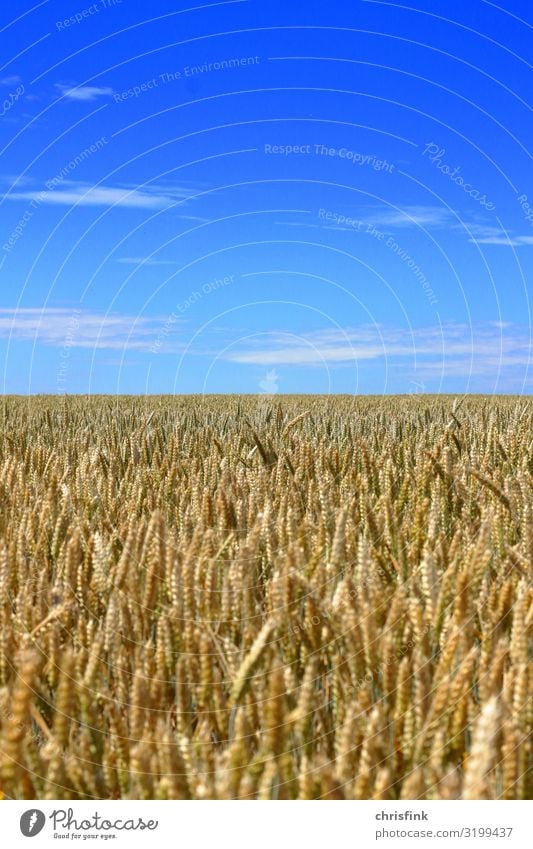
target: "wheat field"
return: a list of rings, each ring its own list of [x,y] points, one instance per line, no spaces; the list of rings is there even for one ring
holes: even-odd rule
[[[531,749],[531,647],[533,627],[533,411],[526,398],[471,396],[459,402],[448,396],[394,397],[308,396],[66,397],[3,398],[0,449],[0,791],[6,799],[526,799],[532,796]]]

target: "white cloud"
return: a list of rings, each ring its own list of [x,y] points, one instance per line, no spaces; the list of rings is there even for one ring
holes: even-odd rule
[[[398,210],[386,208],[362,208],[353,213],[352,218],[363,226],[362,230],[355,227],[305,221],[279,221],[275,223],[292,227],[315,228],[343,231],[364,232],[368,224],[379,230],[384,230],[419,227],[433,229],[449,229],[469,235],[468,241],[475,244],[487,244],[511,247],[533,245],[533,235],[518,235],[504,231],[501,227],[488,225],[481,222],[464,220],[459,223],[449,210],[443,207],[411,205]],[[345,210],[340,213],[348,217],[349,211]]]
[[[516,235],[511,232],[504,231],[501,227],[497,226],[474,222],[466,225],[465,231],[470,234],[469,242],[476,244],[483,244],[500,245],[510,247],[529,245],[533,245],[533,235]],[[456,229],[464,229],[461,226]]]
[[[336,210],[337,214],[346,216],[365,225],[371,225],[377,228],[389,229],[422,227],[427,228],[442,228],[451,226],[453,222],[452,214],[445,207],[416,205],[408,205],[398,209],[393,209],[386,207],[365,207],[352,211],[350,209]],[[344,227],[323,221],[314,222],[307,219],[303,221],[278,221],[274,223],[295,227],[301,227],[337,230],[345,230],[354,232],[358,229],[352,226]]]
[[[533,358],[533,351],[529,335],[523,330],[503,322],[487,322],[479,325],[454,324],[416,329],[412,331],[408,329],[366,325],[344,330],[324,330],[312,332],[296,337],[292,334],[270,333],[258,337],[256,344],[240,350],[229,350],[226,359],[243,364],[271,366],[277,365],[308,366],[320,366],[325,363],[347,366],[362,361],[394,361],[405,367],[412,367],[416,360],[417,371],[446,374],[495,373],[499,367],[526,366]]]
[[[523,374],[526,367],[533,368],[533,355],[517,354],[507,354],[479,357],[474,356],[470,358],[465,357],[436,362],[429,362],[425,361],[417,364],[417,374],[422,377],[437,376],[443,375],[447,377],[475,375],[496,376],[499,371],[511,368],[520,368]]]
[[[505,245],[503,246],[512,247],[529,245],[533,245],[533,235],[517,236],[494,235],[494,236],[478,237],[469,239],[469,241],[478,244]]]
[[[433,379],[474,376],[492,381],[500,371],[508,381],[520,381],[525,377],[527,367],[533,366],[533,347],[526,329],[499,320],[471,325],[455,323],[413,329],[367,324],[342,330],[336,328],[322,329],[296,335],[283,332],[263,333],[244,346],[226,349],[225,359],[239,364],[271,368],[284,366],[301,367],[347,367],[358,364],[364,368],[386,365],[407,378]],[[102,313],[58,307],[43,308],[0,309],[0,339],[33,342],[59,348],[99,349],[149,352],[155,348],[165,353],[184,351],[184,345],[179,332],[184,323],[173,315],[170,323],[168,316],[140,316]],[[213,350],[189,350],[190,355],[213,356]]]
[[[0,309],[0,338],[9,338],[20,341],[30,341],[56,347],[128,350],[148,351],[157,339],[165,322],[165,318],[116,314],[105,314],[75,309],[49,307],[43,308]]]
[[[154,209],[166,208],[180,200],[190,196],[190,189],[176,187],[159,192],[157,186],[144,187],[140,189],[127,187],[97,186],[89,184],[64,180],[61,185],[61,189],[52,189],[48,191],[31,190],[8,193],[2,196],[5,200],[24,200],[53,205],[103,206],[108,207],[116,206],[133,208]]]
[[[0,86],[8,86],[15,85],[21,82],[21,76],[15,75],[0,78]]]
[[[479,239],[469,239],[468,242],[473,242],[477,245],[504,245],[507,247],[516,248],[525,245],[533,245],[533,236],[513,236],[510,238],[507,236],[485,236],[485,238]]]
[[[400,228],[419,227],[445,227],[449,225],[452,219],[451,213],[444,207],[416,205],[408,205],[398,210],[386,208],[375,211],[368,210],[362,217],[366,222],[376,226]]]
[[[321,229],[323,225],[316,223],[310,223],[306,221],[305,222],[289,221],[275,221],[274,224],[279,225],[283,225],[293,227],[299,227],[313,229]]]
[[[340,365],[352,363],[356,360],[378,358],[384,354],[384,347],[380,341],[378,328],[372,328],[365,325],[357,329],[351,328],[344,330],[324,330],[300,334],[297,338],[294,334],[273,332],[264,334],[257,338],[256,344],[247,350],[229,351],[227,357],[233,361],[245,364],[278,365],[319,365],[325,362],[336,363]],[[403,343],[398,349],[397,331],[394,331],[394,344],[396,353],[408,353],[410,348]]]
[[[116,260],[117,263],[138,266],[142,265],[149,266],[175,266],[179,263],[173,260],[160,260],[151,258],[135,257],[121,257]]]
[[[114,90],[110,87],[84,86],[70,86],[62,84],[56,84],[56,88],[60,91],[62,97],[72,100],[79,101],[91,101],[103,96],[111,96]]]

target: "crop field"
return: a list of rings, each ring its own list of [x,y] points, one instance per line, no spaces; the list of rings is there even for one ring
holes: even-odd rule
[[[472,396],[456,402],[453,397],[249,396],[55,397],[3,398],[0,428],[0,790],[5,799],[526,799],[532,797],[533,490],[533,410],[526,398]]]

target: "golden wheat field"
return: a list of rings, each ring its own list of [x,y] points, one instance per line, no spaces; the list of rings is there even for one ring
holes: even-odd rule
[[[533,410],[525,398],[379,397],[336,396],[40,397],[3,399],[0,450],[0,789],[5,798],[100,799],[523,799],[532,797],[531,748],[532,715],[530,650],[533,627]]]

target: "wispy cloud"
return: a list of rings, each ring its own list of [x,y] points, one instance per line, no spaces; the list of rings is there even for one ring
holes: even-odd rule
[[[510,232],[506,232],[501,228],[496,226],[474,223],[467,226],[471,234],[470,242],[477,244],[482,244],[501,245],[511,247],[533,245],[533,235],[517,235]]]
[[[430,380],[452,377],[476,377],[491,382],[500,373],[509,383],[522,381],[533,364],[533,349],[527,329],[503,321],[492,321],[472,325],[457,323],[413,329],[367,324],[344,329],[321,329],[297,335],[280,331],[263,333],[245,345],[226,348],[225,359],[244,366],[279,367],[345,367],[357,365],[369,368],[386,366],[407,379]],[[186,340],[179,333],[186,323],[174,316],[138,316],[123,314],[105,314],[87,310],[50,307],[44,308],[0,309],[0,339],[32,342],[58,348],[149,352],[155,350],[168,353],[184,352]],[[207,347],[202,350],[188,350],[192,356],[212,357],[214,352]]]
[[[489,322],[472,326],[452,323],[439,327],[418,328],[411,331],[404,328],[365,325],[344,330],[322,330],[300,335],[273,332],[257,337],[257,342],[244,349],[227,351],[226,359],[243,364],[268,366],[281,365],[304,366],[321,366],[325,363],[341,366],[351,365],[361,361],[382,361],[391,360],[407,366],[417,363],[417,371],[438,372],[443,374],[494,373],[500,367],[528,365],[533,356],[530,338],[526,331],[503,322]]]
[[[20,76],[16,75],[13,75],[0,78],[0,86],[8,86],[15,85],[21,82]]]
[[[365,221],[381,227],[405,228],[420,227],[445,227],[449,225],[453,217],[447,208],[437,206],[409,205],[397,210],[386,208],[373,211],[367,210],[362,212],[361,217]]]
[[[526,235],[524,236],[511,236],[513,237],[501,236],[483,237],[468,240],[477,244],[484,244],[501,245],[515,247],[520,246],[533,245],[533,236]]]
[[[307,221],[297,222],[299,221],[283,221],[282,220],[273,222],[277,225],[283,225],[291,227],[299,227],[313,229],[321,229],[323,225],[316,223],[310,223]]]
[[[276,221],[275,223],[293,227],[365,233],[368,224],[383,232],[399,229],[415,228],[452,230],[468,236],[468,241],[475,244],[483,244],[513,247],[533,245],[533,235],[519,235],[511,231],[507,232],[500,227],[486,224],[481,221],[465,219],[459,222],[449,210],[443,207],[431,206],[410,205],[397,210],[388,208],[363,207],[356,210],[329,211],[334,217],[313,222],[307,219],[302,221]],[[325,222],[344,221],[348,219],[354,222],[351,226],[344,226],[340,223],[327,223]]]
[[[110,87],[84,86],[72,86],[57,83],[55,86],[64,98],[76,101],[92,101],[100,97],[111,96],[114,90]]]
[[[65,180],[61,184],[61,188],[47,191],[27,190],[2,195],[7,200],[19,201],[23,200],[54,205],[102,206],[107,207],[117,206],[133,208],[154,209],[166,208],[179,200],[189,197],[191,193],[190,189],[179,187],[166,187],[162,191],[156,186],[145,187],[141,189],[124,186],[117,187],[100,185],[96,186],[90,184]]]
[[[446,208],[432,205],[408,205],[398,209],[392,209],[388,207],[372,207],[348,208],[341,210],[325,210],[338,218],[327,217],[327,219],[322,216],[319,221],[311,221],[307,218],[302,221],[277,221],[276,224],[285,224],[286,226],[338,230],[355,231],[353,226],[340,226],[334,221],[339,221],[339,217],[343,216],[342,220],[348,220],[355,221],[364,226],[369,225],[385,231],[406,228],[446,228],[452,226],[454,220],[452,215]]]
[[[43,308],[0,309],[0,338],[10,338],[14,340],[36,342],[55,347],[148,351],[158,337],[165,320],[157,316],[153,317],[118,314],[105,314],[77,309],[59,308]]]
[[[142,265],[151,266],[176,266],[178,263],[174,260],[168,260],[148,258],[138,257],[121,257],[115,261],[122,264],[138,266]]]

